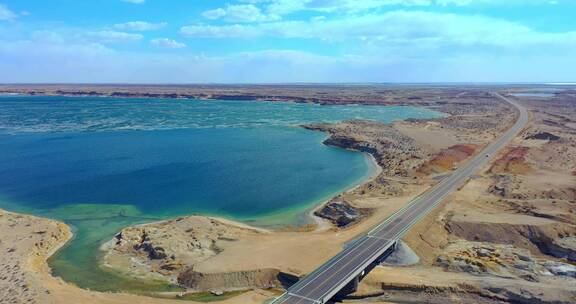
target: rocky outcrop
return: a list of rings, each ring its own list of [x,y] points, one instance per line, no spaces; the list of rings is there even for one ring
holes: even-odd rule
[[[413,139],[404,135],[390,125],[380,123],[371,121],[348,121],[334,124],[323,124],[305,125],[304,128],[312,130],[322,131],[331,135],[324,143],[325,144],[368,153],[374,157],[382,169],[382,175],[385,176],[399,178],[411,176],[415,168],[428,159],[430,154],[426,147],[420,145]]]
[[[363,141],[350,137],[343,135],[333,135],[324,141],[324,144],[337,147],[364,152],[368,153],[372,155],[377,159],[381,159],[383,156],[377,148],[375,144],[369,142]],[[306,127],[309,129],[311,127]]]
[[[351,206],[348,202],[335,199],[328,203],[318,210],[314,212],[316,216],[330,220],[334,224],[339,227],[345,227],[353,223],[358,221],[369,213],[369,210],[363,209],[358,209]]]
[[[457,272],[464,272],[476,275],[492,275],[502,277],[515,278],[519,278],[527,281],[536,282],[551,276],[561,277],[568,279],[576,279],[576,267],[572,265],[565,263],[534,258],[528,250],[515,247],[511,245],[500,245],[461,241],[452,244],[437,258],[436,265],[440,266],[447,270]]]
[[[528,136],[525,137],[525,139],[544,140],[555,141],[560,139],[560,137],[548,132],[540,132],[538,133],[532,134]]]
[[[510,244],[522,248],[539,251],[545,254],[560,258],[565,258],[574,257],[574,250],[557,240],[567,237],[575,235],[576,231],[575,227],[567,224],[552,221],[548,224],[529,225],[525,224],[491,223],[456,221],[451,220],[446,223],[446,228],[450,234],[470,241],[481,242],[486,242],[498,244]]]
[[[547,245],[547,249],[551,255],[556,257],[566,259],[570,261],[576,261],[576,237],[572,236],[570,237],[566,237],[554,240],[554,241]]]
[[[277,269],[262,269],[250,271],[231,272],[223,273],[207,273],[195,272],[192,268],[182,272],[178,276],[178,283],[191,289],[197,291],[208,291],[218,289],[233,290],[259,288],[265,289],[270,288],[278,288],[282,287],[281,274]]]
[[[188,267],[217,255],[222,251],[222,247],[242,236],[258,234],[264,232],[258,230],[226,223],[216,219],[197,216],[190,216],[162,222],[145,225],[124,228],[115,238],[103,246],[106,253],[104,260],[108,266],[124,269],[128,264],[131,270],[145,268],[147,272],[151,271],[172,280]]]
[[[520,175],[508,174],[495,174],[491,177],[494,181],[493,184],[489,187],[488,192],[502,198],[522,200],[540,199],[551,200],[561,200],[569,202],[573,202],[576,201],[576,186],[570,186],[566,184],[548,188],[540,187],[535,187]],[[528,172],[532,169],[523,170],[527,167],[521,167],[523,168],[521,172]],[[520,167],[516,167],[516,172]]]
[[[575,295],[573,291],[569,290],[551,290],[544,293],[540,290],[532,290],[525,288],[510,288],[509,286],[503,287],[491,286],[482,291],[482,294],[489,298],[500,299],[499,303],[505,302],[506,303],[533,304],[573,304]]]
[[[496,181],[489,187],[488,192],[495,195],[503,198],[522,199],[527,199],[528,197],[526,193],[518,193],[519,183],[516,177],[510,175],[501,174],[497,175],[494,175],[493,178]]]
[[[415,141],[402,133],[392,125],[378,122],[353,120],[338,123],[305,125],[305,129],[327,132],[330,136],[324,142],[325,144],[342,148],[364,152],[372,155],[381,169],[379,175],[356,189],[352,192],[362,195],[369,195],[373,194],[383,197],[401,196],[411,191],[411,186],[418,185],[421,181],[416,175],[416,168],[429,159],[431,155],[430,148]]]
[[[165,249],[159,246],[154,246],[151,242],[146,232],[146,230],[142,230],[141,239],[140,237],[140,242],[134,245],[134,250],[141,250],[147,253],[149,259],[156,260],[160,260],[166,258],[167,256],[165,252]],[[116,237],[119,241],[123,238],[120,232]]]

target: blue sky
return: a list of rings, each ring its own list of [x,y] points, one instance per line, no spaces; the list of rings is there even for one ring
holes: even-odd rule
[[[576,82],[576,1],[571,0],[225,0],[0,0],[0,82],[210,83],[342,82]]]

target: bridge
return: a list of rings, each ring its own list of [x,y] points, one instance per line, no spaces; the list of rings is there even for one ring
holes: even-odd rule
[[[447,196],[461,187],[475,174],[492,160],[500,150],[506,146],[524,127],[528,121],[528,113],[525,108],[513,101],[497,93],[493,93],[494,96],[514,106],[518,112],[518,117],[514,125],[481,152],[449,176],[409,203],[366,234],[362,235],[346,247],[342,251],[292,286],[281,296],[272,302],[272,304],[319,304],[326,303],[336,295],[340,293],[345,294],[355,291],[360,280],[394,250],[399,240],[418,222],[429,213]]]

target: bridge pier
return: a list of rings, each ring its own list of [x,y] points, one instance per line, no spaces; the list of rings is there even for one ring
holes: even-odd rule
[[[336,299],[341,299],[357,291],[359,283],[364,277],[384,260],[393,252],[397,249],[398,245],[398,240],[396,242],[377,259],[367,267],[357,276],[339,291],[334,297]]]
[[[389,249],[385,251],[383,255],[378,258],[375,262],[376,265],[379,265],[384,262],[385,259],[391,254],[398,249],[398,247],[399,241],[395,241],[394,243]]]
[[[361,277],[357,276],[344,287],[335,295],[335,298],[342,298],[357,291],[358,290],[358,286],[360,281],[360,278]]]

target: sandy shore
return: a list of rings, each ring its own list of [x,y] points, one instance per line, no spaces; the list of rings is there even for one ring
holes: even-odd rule
[[[320,232],[329,230],[333,228],[333,224],[328,220],[318,216],[314,214],[321,210],[327,204],[335,198],[331,198],[317,205],[308,212],[306,213],[310,219],[315,226],[314,228],[316,232]],[[341,195],[345,195],[351,193],[366,184],[372,182],[382,173],[382,169],[374,157],[374,156],[366,152],[365,154],[371,164],[373,171],[368,177],[361,182],[343,191]]]
[[[368,210],[364,217],[341,229],[322,219],[317,219],[321,224],[315,229],[284,229],[265,234],[239,230],[232,226],[225,227],[195,216],[166,221],[161,224],[143,225],[123,229],[121,238],[114,240],[115,246],[109,249],[104,259],[108,266],[125,273],[145,277],[151,273],[163,275],[169,282],[180,283],[190,280],[182,277],[193,267],[192,275],[210,277],[210,281],[190,288],[200,290],[228,288],[232,290],[240,288],[250,288],[254,282],[229,277],[238,272],[247,277],[261,270],[274,269],[297,276],[301,276],[311,271],[341,250],[342,246],[386,218],[429,187],[435,181],[418,179],[415,170],[425,163],[437,150],[429,147],[448,148],[437,143],[461,142],[450,132],[438,132],[440,126],[431,127],[427,125],[422,126],[425,122],[405,123],[404,127],[412,129],[412,134],[424,133],[416,140],[402,133],[392,125],[359,121],[337,124],[322,124],[305,127],[329,133],[327,144],[349,149],[367,152],[362,145],[378,147],[370,153],[372,159],[377,165],[374,175],[364,182],[339,195],[337,199],[348,202],[353,209]],[[219,286],[217,277],[228,278],[229,286]],[[327,204],[323,204],[313,209],[311,213],[321,210]],[[190,237],[195,244],[192,248],[186,245]],[[267,279],[260,283],[267,285],[276,284]],[[466,159],[469,155],[455,161],[451,166]],[[176,257],[164,260],[163,256]],[[403,153],[402,157],[398,158],[399,153]]]
[[[576,107],[557,99],[558,112],[543,112],[537,101],[522,101],[531,107],[532,117],[529,127],[499,159],[459,191],[448,197],[442,205],[411,230],[404,240],[420,257],[420,264],[403,267],[378,267],[363,281],[358,292],[345,301],[352,303],[380,303],[414,301],[437,303],[455,302],[462,303],[573,303],[576,299],[576,279],[558,269],[569,269],[569,254],[576,251],[576,232],[573,202],[576,198],[576,143],[571,126],[576,123],[567,113],[576,113]],[[339,251],[342,245],[386,218],[435,182],[434,176],[447,174],[477,151],[476,148],[489,141],[511,122],[511,114],[484,95],[473,93],[468,98],[459,92],[458,105],[441,104],[434,109],[450,112],[450,117],[438,120],[397,122],[388,126],[366,122],[348,122],[314,126],[332,135],[328,144],[364,151],[370,151],[380,168],[376,176],[337,197],[357,210],[369,210],[366,216],[344,227],[337,227],[324,219],[317,229],[301,231],[273,231],[258,229],[227,220],[193,216],[124,228],[120,239],[112,240],[104,261],[108,266],[120,271],[141,276],[153,273],[169,281],[186,282],[191,291],[219,289],[247,289],[251,291],[217,303],[261,303],[274,296],[276,291],[261,285],[271,286],[279,282],[254,275],[268,269],[300,276],[309,272]],[[3,257],[0,280],[0,303],[175,303],[175,301],[127,294],[98,293],[80,289],[51,276],[45,260],[71,237],[70,228],[55,221],[0,211],[0,253]],[[561,138],[552,142],[546,132]]]
[[[128,294],[116,294],[95,292],[82,289],[69,284],[51,275],[46,260],[50,256],[65,244],[72,236],[70,229],[67,225],[60,222],[32,216],[18,214],[0,210],[0,251],[2,256],[0,270],[0,303],[36,303],[40,304],[83,303],[103,303],[110,304],[133,303],[153,304],[166,303],[183,303],[178,300],[168,300]],[[256,290],[247,292],[228,300],[220,301],[215,303],[237,304],[246,303],[260,303],[274,295],[270,291],[260,290]]]
[[[400,208],[436,181],[433,177],[446,174],[477,152],[512,122],[512,112],[503,115],[478,105],[474,112],[461,114],[467,109],[451,108],[455,113],[449,118],[434,121],[400,122],[387,126],[366,122],[345,122],[337,124],[319,124],[309,128],[330,133],[327,144],[363,151],[370,151],[381,167],[377,177],[338,196],[337,201],[343,201],[356,210],[370,210],[367,217],[344,227],[332,227],[308,231],[277,231],[264,235],[236,232],[231,240],[221,240],[201,232],[194,233],[194,238],[211,245],[215,250],[200,246],[194,259],[186,261],[174,244],[187,239],[181,232],[192,226],[197,231],[213,231],[213,226],[198,227],[201,218],[190,217],[162,226],[144,226],[150,245],[159,247],[183,263],[173,272],[161,270],[163,261],[147,259],[148,253],[130,249],[143,239],[138,236],[143,232],[127,228],[122,231],[132,236],[122,240],[120,245],[108,253],[115,258],[135,258],[148,264],[153,271],[173,278],[194,290],[222,288],[224,280],[231,289],[250,286],[278,286],[278,282],[264,278],[238,279],[237,273],[248,278],[265,269],[273,269],[299,276],[306,274],[338,252],[345,243],[369,229]],[[451,302],[476,303],[480,302],[495,303],[514,301],[530,303],[534,298],[549,303],[571,303],[575,281],[559,269],[570,269],[570,265],[534,244],[544,241],[554,245],[557,239],[576,233],[574,225],[566,224],[566,219],[543,220],[519,207],[520,202],[505,202],[493,195],[494,181],[503,175],[514,177],[521,166],[513,149],[501,154],[495,165],[491,165],[459,191],[449,197],[443,205],[414,228],[404,240],[420,255],[420,264],[403,268],[408,275],[398,275],[403,272],[389,267],[385,273],[380,268],[369,275],[349,301],[355,303],[413,300],[442,303],[449,297]],[[556,180],[554,187],[566,187],[570,185],[547,173],[549,181]],[[527,231],[539,231],[539,239],[526,239]],[[569,210],[556,207],[555,211],[567,217]],[[133,267],[128,263],[117,263],[114,268]],[[513,243],[511,247],[497,245],[500,240]],[[513,144],[525,145],[523,135]],[[504,235],[511,229],[518,232],[508,237]],[[175,237],[168,241],[159,238],[166,235]],[[543,166],[546,162],[541,160],[532,166]],[[544,189],[532,182],[531,189]],[[417,273],[424,279],[413,280]],[[549,210],[541,204],[540,210]],[[535,180],[531,174],[527,181]],[[487,114],[477,113],[487,109]],[[565,160],[573,166],[573,160]],[[314,209],[320,211],[325,205]]]
[[[334,228],[330,222],[313,215],[323,204],[316,207],[309,215],[320,224],[314,231],[309,232],[291,231],[275,232],[220,218],[211,219],[224,226],[227,231],[239,230],[244,238],[231,244],[222,253],[212,258],[207,263],[195,265],[196,269],[205,272],[230,272],[266,268],[282,269],[296,275],[302,275],[314,269],[320,261],[326,260],[341,249],[342,245],[404,205],[414,195],[387,198],[382,207],[369,218],[348,229],[340,231]],[[31,216],[2,211],[0,230],[2,244],[14,244],[18,252],[28,252],[38,244],[45,246],[28,255],[18,255],[18,259],[11,260],[6,269],[17,268],[17,272],[23,279],[2,281],[12,297],[4,294],[0,299],[7,299],[8,303],[24,303],[28,301],[38,303],[124,303],[128,301],[137,301],[137,303],[164,303],[173,301],[126,294],[116,294],[93,292],[78,288],[50,275],[46,260],[72,237],[70,228],[63,223]],[[275,294],[270,291],[256,289],[222,302],[223,303],[261,303]],[[371,154],[368,159],[374,163],[375,169],[369,178],[347,190],[343,195],[356,196],[355,192],[367,183],[373,182],[382,173],[382,169]],[[167,220],[134,226],[135,229],[152,226],[169,226],[173,220]],[[24,238],[32,234],[34,244],[9,237],[14,235]],[[26,295],[30,285],[42,291]],[[35,233],[31,231],[50,231],[50,238],[46,239],[47,233]],[[366,200],[365,205],[373,205],[374,197]],[[104,247],[105,250],[112,245],[109,241]],[[113,265],[121,268],[122,262]],[[16,293],[12,290],[21,290],[22,293]],[[111,261],[107,260],[106,265],[110,266]],[[198,222],[194,216],[191,221]],[[284,265],[291,265],[288,270]]]

